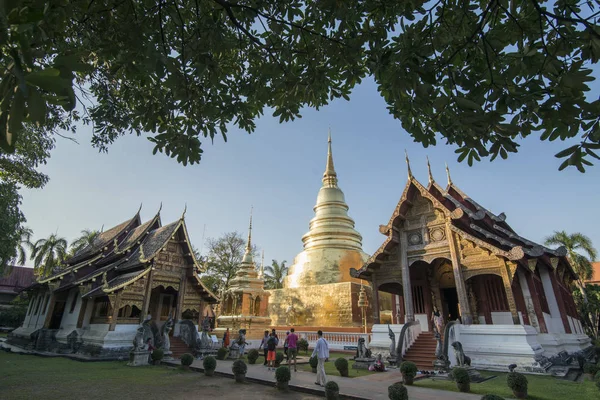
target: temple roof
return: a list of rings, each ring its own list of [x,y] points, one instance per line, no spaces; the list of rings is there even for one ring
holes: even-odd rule
[[[512,261],[520,262],[535,258],[541,258],[550,266],[552,258],[560,258],[568,264],[566,257],[566,248],[551,249],[524,238],[516,233],[508,224],[504,212],[497,215],[482,206],[463,192],[452,182],[448,169],[448,184],[445,189],[438,185],[429,171],[429,182],[426,188],[413,176],[408,163],[409,177],[401,197],[387,224],[380,226],[380,232],[388,237],[375,253],[370,257],[361,269],[352,274],[357,277],[366,273],[370,265],[378,264],[382,261],[383,257],[397,243],[393,239],[392,231],[399,221],[404,219],[406,213],[412,205],[412,200],[417,193],[432,202],[434,207],[444,213],[445,217],[450,220],[451,230],[463,237],[477,242],[481,246],[486,248],[496,255]]]
[[[92,285],[91,289],[84,296],[91,297],[108,294],[127,286],[144,276],[154,266],[156,256],[165,248],[171,239],[177,239],[177,243],[187,247],[183,252],[185,267],[189,269],[187,276],[196,278],[197,283],[209,299],[206,301],[213,302],[219,300],[198,278],[198,273],[201,269],[193,253],[184,219],[185,213],[176,221],[161,227],[160,208],[156,215],[148,221],[142,224],[139,220],[139,215],[105,232],[103,238],[96,243],[103,243],[101,247],[96,247],[85,253],[80,253],[69,261],[78,260],[65,268],[48,277],[39,280],[37,285],[51,285],[53,290],[60,291],[79,285]]]
[[[9,267],[9,273],[0,277],[0,293],[5,294],[18,294],[23,289],[35,282],[34,269],[32,268],[16,266]]]

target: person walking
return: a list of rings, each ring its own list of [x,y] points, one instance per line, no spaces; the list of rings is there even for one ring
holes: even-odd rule
[[[276,349],[277,345],[277,339],[273,333],[271,333],[268,340],[267,341],[267,347],[268,351],[267,356],[268,366],[268,370],[275,370]]]
[[[290,362],[293,361],[294,366],[294,370],[296,373],[297,369],[296,365],[297,351],[297,345],[298,337],[295,333],[295,329],[291,327],[291,332],[288,336],[287,338],[288,350],[287,355],[288,353],[288,369],[290,366]]]
[[[259,347],[259,351],[262,347],[263,351],[264,357],[264,364],[262,365],[266,366],[268,364],[267,357],[268,353],[267,342],[269,338],[269,332],[270,331],[266,330],[264,332],[264,337],[263,337]]]
[[[229,329],[228,327],[225,333],[224,332],[223,341],[223,347],[228,348],[230,343],[230,339],[229,334],[230,336]]]
[[[289,365],[288,343],[288,340],[290,332],[288,330],[286,333],[286,337],[284,341],[283,348],[284,346],[284,354]]]
[[[316,344],[311,357],[317,356],[318,360],[317,373],[317,380],[314,384],[321,386],[325,386],[327,382],[324,365],[325,362],[328,361],[329,355],[329,351],[328,342],[323,338],[323,334],[322,330],[317,331],[318,339]]]

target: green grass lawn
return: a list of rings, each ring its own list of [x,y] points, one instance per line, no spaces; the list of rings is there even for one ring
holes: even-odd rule
[[[125,362],[81,362],[59,357],[50,358],[28,355],[22,355],[0,351],[0,400],[28,400],[35,399],[54,400],[75,399],[98,400],[117,399],[138,400],[161,399],[183,400],[200,398],[226,400],[237,400],[247,398],[274,400],[280,399],[281,394],[273,387],[251,384],[234,384],[232,379],[217,376],[207,377],[199,373],[171,367],[161,366],[128,367]],[[288,393],[285,397],[290,400],[318,399],[297,393]],[[250,390],[252,397],[247,397]]]
[[[585,400],[600,399],[600,392],[592,381],[587,381],[580,383],[571,382],[547,376],[526,375],[528,380],[528,399],[535,400]],[[497,377],[481,383],[471,383],[471,392],[477,394],[495,394],[507,398],[514,398],[511,390],[506,383],[506,379],[507,373],[489,372],[481,372],[482,377],[495,376]],[[455,382],[439,379],[424,379],[415,381],[414,386],[419,387],[424,387],[458,392]]]

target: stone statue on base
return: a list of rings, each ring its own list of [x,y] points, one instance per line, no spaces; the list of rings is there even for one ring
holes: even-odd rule
[[[146,342],[145,338],[146,334],[146,326],[143,324],[138,327],[135,337],[133,341],[133,348],[130,354],[130,360],[127,366],[140,366],[147,365],[149,357],[150,352],[146,348]]]
[[[365,342],[365,338],[360,337],[358,340],[357,350],[356,354],[355,359],[363,359],[370,358],[372,357],[371,352],[372,351],[367,348],[366,347]]]
[[[440,333],[434,328],[434,337],[437,341],[435,353],[436,359],[434,362],[434,369],[438,371],[446,371],[449,369],[450,363],[447,358],[444,354],[443,350],[443,346]]]
[[[471,365],[471,361],[470,357],[466,356],[464,353],[462,345],[460,342],[456,341],[451,344],[454,350],[456,359],[457,366],[463,367]]]
[[[390,348],[390,357],[394,357],[396,353],[395,337],[395,333],[391,330],[389,323],[388,325],[389,337],[391,341]]]
[[[197,352],[203,357],[214,353],[213,348],[213,342],[209,336],[210,330],[210,319],[207,315],[202,322],[201,329],[202,331],[198,340],[197,341]]]
[[[133,351],[144,350],[146,349],[146,346],[144,338],[144,327],[140,326],[137,330],[136,334],[133,341]]]
[[[170,341],[169,334],[173,327],[174,323],[172,317],[169,315],[168,319],[165,322],[161,328],[162,346],[163,351],[166,353],[170,352]]]

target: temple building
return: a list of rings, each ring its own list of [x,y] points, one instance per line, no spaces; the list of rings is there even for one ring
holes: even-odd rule
[[[26,289],[31,299],[23,325],[10,334],[8,342],[25,348],[63,353],[77,353],[92,357],[109,358],[127,356],[137,329],[141,321],[148,320],[157,330],[170,317],[177,322],[184,318],[193,319],[195,324],[212,312],[210,305],[218,302],[218,298],[201,283],[198,274],[201,269],[192,250],[184,219],[185,211],[180,219],[167,225],[161,225],[160,211],[150,220],[142,224],[139,211],[130,219],[108,230],[101,232],[91,245],[79,251],[65,262],[66,267],[48,277],[42,278]],[[177,336],[178,328],[176,323],[174,331]]]
[[[350,269],[361,267],[369,256],[362,250],[362,236],[354,229],[355,223],[348,213],[349,208],[345,200],[344,194],[338,185],[338,180],[334,165],[331,143],[331,135],[329,135],[326,167],[314,209],[315,215],[309,223],[309,230],[302,238],[304,250],[296,256],[284,281],[284,289],[270,290],[269,313],[273,327],[297,326],[310,331],[320,329],[338,331],[342,328],[359,331],[366,322],[371,323],[371,313],[368,309],[368,321],[363,321],[357,301],[362,286],[369,296],[371,291],[367,283],[350,276]]]
[[[589,347],[590,341],[584,334],[570,290],[576,275],[566,257],[566,249],[550,249],[520,236],[509,226],[503,213],[496,215],[462,192],[452,181],[448,170],[448,184],[444,189],[435,182],[428,161],[429,181],[427,187],[418,182],[412,174],[407,156],[408,179],[402,195],[387,224],[380,226],[379,231],[386,239],[364,265],[351,273],[356,277],[369,281],[373,287],[374,316],[375,324],[381,323],[378,302],[383,291],[394,295],[393,309],[399,325],[410,325],[419,341],[432,341],[433,315],[437,310],[446,324],[451,321],[458,321],[451,332],[453,340],[459,340],[477,368],[505,370],[508,364],[516,362],[523,371],[545,372],[559,352],[575,353]],[[435,354],[413,354],[420,368],[431,368]]]
[[[237,332],[241,329],[246,329],[246,339],[258,339],[258,345],[263,336],[263,332],[270,327],[271,320],[266,316],[269,297],[269,292],[264,289],[264,273],[258,274],[252,255],[251,233],[252,229],[252,217],[250,217],[248,237],[244,255],[240,267],[235,276],[231,281],[229,287],[222,295],[221,310],[217,320],[220,334],[224,329],[230,328],[231,337],[236,337]]]

